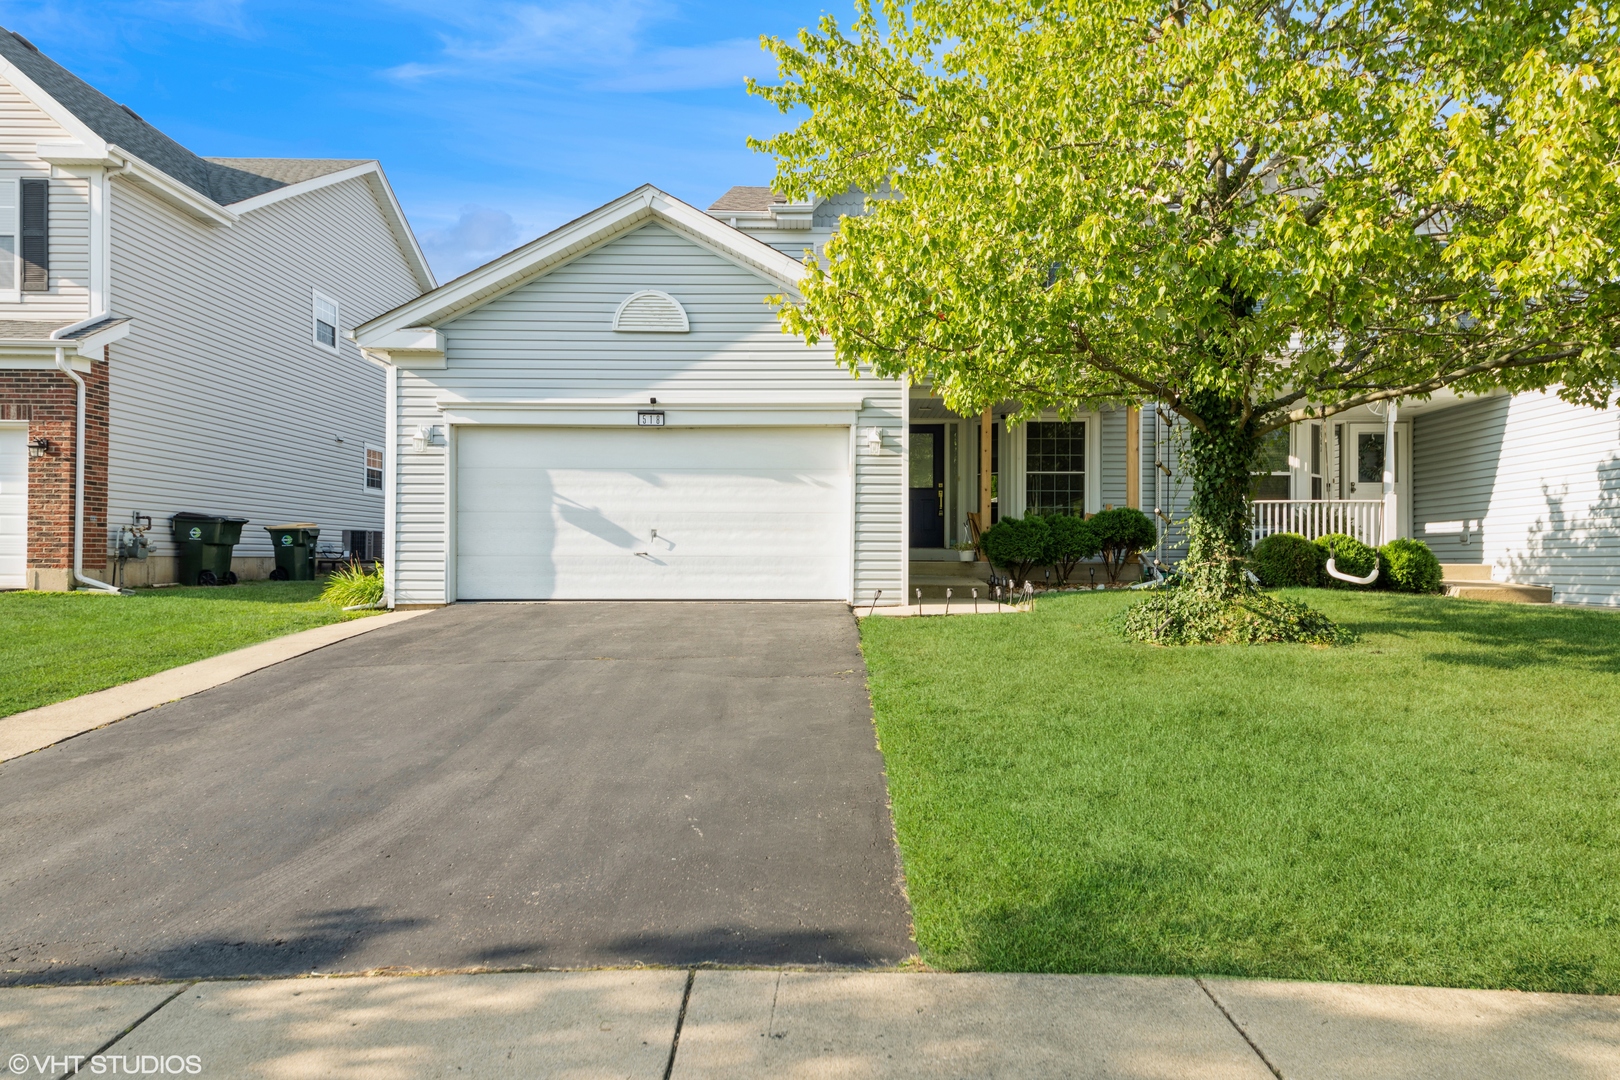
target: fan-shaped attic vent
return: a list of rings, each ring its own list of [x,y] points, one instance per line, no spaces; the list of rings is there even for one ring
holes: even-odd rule
[[[668,294],[657,290],[643,290],[628,297],[618,307],[614,315],[613,330],[623,332],[684,333],[690,329],[686,312],[679,302]]]

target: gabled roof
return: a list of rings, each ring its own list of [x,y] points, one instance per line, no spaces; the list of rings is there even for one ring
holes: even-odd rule
[[[709,207],[711,213],[730,211],[762,211],[770,209],[773,205],[784,204],[788,201],[785,196],[773,191],[770,187],[737,185],[732,187]]]
[[[649,222],[658,222],[717,255],[790,291],[795,290],[805,271],[803,263],[649,184],[641,187],[418,298],[355,328],[355,338],[362,347],[375,346],[391,333],[409,328],[434,326],[485,303]]]
[[[434,285],[432,273],[377,161],[361,159],[202,158],[52,60],[20,34],[0,28],[0,74],[68,131],[69,142],[40,143],[40,154],[52,163],[104,164],[125,169],[123,175],[191,214],[214,224],[232,224],[239,214],[277,200],[274,195],[294,196],[334,181],[365,175],[375,190],[390,225],[424,290]]]

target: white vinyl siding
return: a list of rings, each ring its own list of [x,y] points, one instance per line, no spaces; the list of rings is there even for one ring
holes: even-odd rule
[[[352,325],[416,296],[420,290],[366,179],[357,178],[252,210],[230,228],[204,226],[121,180],[112,183],[112,291],[115,310],[134,319],[132,334],[112,348],[109,521],[114,527],[135,511],[153,516],[156,554],[172,554],[167,516],[182,510],[247,517],[237,554],[263,557],[272,553],[263,525],[287,521],[315,521],[334,541],[342,530],[381,530],[384,502],[363,485],[363,446],[385,444],[385,375],[341,335],[336,357],[310,347],[311,281],[342,305],[341,319]]]
[[[1444,563],[1487,563],[1498,580],[1551,585],[1555,601],[1620,606],[1620,414],[1570,405],[1547,393],[1492,397],[1414,417],[1412,535],[1428,544]],[[1428,534],[1424,523],[1480,520],[1482,528],[1463,545],[1460,533]]]
[[[89,180],[65,175],[52,176],[52,166],[37,157],[37,142],[66,139],[69,133],[9,84],[0,79],[0,180],[10,181],[13,188],[20,177],[49,177],[49,289],[45,292],[17,293],[21,271],[13,254],[14,284],[11,290],[0,289],[0,319],[77,321],[89,316]]]
[[[401,371],[398,390],[396,602],[408,604],[445,601],[449,447],[442,441],[413,453],[411,435],[418,427],[444,425],[437,399],[634,399],[643,395],[747,401],[774,395],[860,392],[854,500],[854,580],[857,599],[882,588],[886,600],[898,599],[902,586],[902,401],[898,383],[868,376],[856,381],[835,363],[829,345],[807,348],[802,340],[782,334],[766,296],[781,291],[779,287],[659,225],[649,224],[591,250],[565,265],[440,327],[448,344],[444,370]],[[691,332],[683,334],[625,334],[612,331],[613,312],[628,295],[646,288],[668,292],[687,310]],[[875,426],[884,432],[884,446],[874,452],[864,434]]]

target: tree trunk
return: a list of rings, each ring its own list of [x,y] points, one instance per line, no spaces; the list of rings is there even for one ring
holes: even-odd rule
[[[1253,466],[1261,444],[1253,422],[1244,418],[1244,401],[1207,394],[1187,399],[1187,406],[1205,421],[1206,430],[1192,429],[1186,453],[1187,469],[1193,487],[1187,531],[1188,551],[1185,567],[1191,588],[1214,598],[1233,598],[1250,588],[1243,573],[1249,549],[1248,497]]]

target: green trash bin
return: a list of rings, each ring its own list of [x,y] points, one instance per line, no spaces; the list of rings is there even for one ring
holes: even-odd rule
[[[179,582],[184,585],[228,585],[236,583],[237,577],[231,569],[232,552],[248,519],[182,512],[172,515],[171,522],[173,537],[179,549]]]
[[[266,531],[270,534],[276,565],[270,574],[271,580],[314,580],[314,573],[316,542],[320,530],[314,523],[291,523],[266,527]]]

